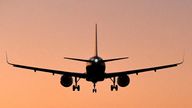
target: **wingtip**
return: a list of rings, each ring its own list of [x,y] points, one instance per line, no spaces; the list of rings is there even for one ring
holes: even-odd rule
[[[180,63],[181,64],[183,64],[185,60],[184,57]]]
[[[177,64],[179,65],[184,63],[185,59],[185,54],[183,54],[183,57],[181,62]]]
[[[125,57],[125,59],[129,59],[131,57]]]
[[[6,60],[7,64],[11,64],[9,65],[13,64],[9,62],[7,52],[6,53]]]
[[[184,63],[184,58],[181,62],[177,63],[177,65],[180,65]]]

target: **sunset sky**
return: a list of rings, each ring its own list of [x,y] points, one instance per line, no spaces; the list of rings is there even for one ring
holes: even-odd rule
[[[0,108],[191,108],[192,106],[192,0],[0,0]],[[64,56],[88,59],[94,55],[94,46],[95,24],[98,23],[99,55],[104,59],[108,58],[129,56],[129,59],[115,62],[111,62],[107,64],[107,72],[121,71],[180,62],[185,54],[185,63],[177,67],[153,72],[143,73],[138,75],[130,75],[131,81],[129,87],[121,88],[116,92],[111,92],[110,89],[112,82],[108,79],[103,82],[97,83],[97,94],[92,93],[93,84],[80,79],[81,92],[73,92],[71,87],[66,89],[60,85],[60,75],[54,75],[40,72],[34,73],[33,71],[15,68],[7,64],[5,58],[6,51],[11,62],[33,66],[62,70],[78,72],[85,72],[85,68],[86,64],[80,62],[65,60],[63,58]]]

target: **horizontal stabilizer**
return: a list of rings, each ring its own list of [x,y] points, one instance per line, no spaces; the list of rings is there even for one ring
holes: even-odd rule
[[[108,59],[104,60],[104,62],[116,61],[117,60],[128,59],[130,57],[124,57],[120,58]]]
[[[86,62],[90,62],[92,61],[88,60],[76,58],[64,57],[64,59],[74,60],[77,61]]]

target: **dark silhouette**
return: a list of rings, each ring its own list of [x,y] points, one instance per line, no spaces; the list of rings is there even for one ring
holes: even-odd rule
[[[10,63],[7,58],[7,63],[15,67],[27,69],[31,70],[38,71],[46,72],[54,74],[58,74],[62,75],[60,82],[62,86],[66,87],[70,87],[73,83],[73,81],[75,82],[73,86],[73,91],[77,90],[78,91],[80,90],[80,86],[77,84],[80,79],[85,79],[88,81],[93,83],[93,92],[97,92],[96,85],[96,83],[100,81],[104,81],[105,79],[110,78],[113,83],[111,86],[111,91],[116,90],[117,92],[118,88],[118,84],[121,87],[125,87],[129,85],[130,79],[128,75],[131,74],[135,74],[137,75],[142,72],[150,71],[154,71],[156,72],[158,70],[168,68],[177,66],[183,63],[183,61],[178,63],[165,65],[147,68],[141,69],[131,70],[118,72],[110,73],[106,73],[105,70],[106,68],[105,63],[107,62],[125,59],[129,58],[127,57],[118,58],[110,59],[104,59],[104,60],[98,55],[97,34],[97,23],[95,26],[95,56],[92,57],[88,60],[75,58],[63,57],[66,59],[79,61],[88,63],[87,64],[86,68],[86,72],[84,73],[72,72],[64,71],[49,69],[35,67],[22,65],[18,64]]]

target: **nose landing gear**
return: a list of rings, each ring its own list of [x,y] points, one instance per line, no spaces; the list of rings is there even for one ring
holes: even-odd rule
[[[97,91],[96,87],[96,83],[94,83],[93,87],[94,85],[93,92],[94,93],[98,92]]]

